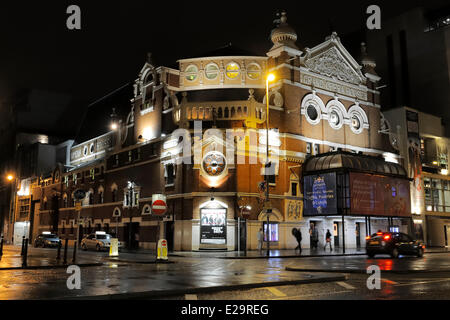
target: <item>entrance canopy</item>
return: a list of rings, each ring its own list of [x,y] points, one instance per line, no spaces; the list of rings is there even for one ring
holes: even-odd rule
[[[410,183],[404,168],[398,164],[386,162],[380,158],[345,152],[334,152],[315,156],[307,159],[303,167],[304,216],[319,216],[342,215],[362,216],[411,217],[410,190]]]
[[[335,171],[339,170],[363,172],[375,174],[391,175],[401,177],[406,177],[406,170],[400,165],[395,163],[387,162],[382,158],[340,151],[338,152],[327,153],[308,158],[303,165],[303,175],[313,174],[318,172]]]

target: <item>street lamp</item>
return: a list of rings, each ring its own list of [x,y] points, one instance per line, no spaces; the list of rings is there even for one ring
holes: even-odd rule
[[[15,218],[15,213],[16,197],[17,181],[15,175],[11,173],[10,173],[6,175],[6,180],[10,183],[14,183],[12,184],[11,185],[11,196],[10,200],[9,217],[9,222],[14,228]],[[3,223],[3,219],[2,221],[2,228],[1,232],[3,235],[3,230],[4,226]]]
[[[271,255],[270,254],[270,244],[269,221],[269,180],[268,176],[269,158],[269,82],[273,82],[275,79],[275,75],[271,73],[267,75],[266,82],[266,155],[265,172],[266,194],[265,200],[266,204],[266,208],[267,224],[266,228],[267,228],[266,234],[267,236],[267,256]]]

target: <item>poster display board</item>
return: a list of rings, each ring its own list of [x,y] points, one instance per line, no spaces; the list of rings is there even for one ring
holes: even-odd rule
[[[404,217],[411,216],[410,185],[408,180],[384,176],[350,172],[351,213],[376,216],[397,216]]]
[[[200,210],[200,244],[226,244],[226,209],[219,208],[217,209],[209,208],[205,208]]]
[[[327,173],[318,175],[304,176],[304,216],[325,215],[333,215],[337,213],[336,184],[336,173]]]

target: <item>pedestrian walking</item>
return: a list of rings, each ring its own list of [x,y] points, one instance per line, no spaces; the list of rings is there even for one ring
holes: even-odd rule
[[[261,253],[262,251],[264,235],[263,230],[264,229],[260,228],[257,234],[258,245],[258,249],[260,252]]]
[[[324,250],[326,250],[326,247],[329,243],[330,251],[332,251],[331,238],[332,235],[331,234],[328,228],[326,233],[325,240],[326,240],[325,243]]]
[[[295,250],[299,249],[300,253],[302,252],[301,242],[302,240],[302,234],[300,230],[301,229],[293,228],[292,231],[292,233],[296,239],[298,244]]]
[[[311,223],[310,232],[310,245],[311,249],[317,249],[318,245],[318,232],[316,228],[315,227],[314,223]]]

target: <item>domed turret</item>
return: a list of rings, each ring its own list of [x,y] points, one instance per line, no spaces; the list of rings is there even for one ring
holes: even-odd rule
[[[293,48],[298,49],[295,43],[297,39],[297,35],[294,29],[287,24],[287,16],[285,10],[281,14],[281,18],[278,20],[279,22],[278,26],[272,30],[271,35],[271,40],[274,45],[271,50],[275,49],[281,46],[287,46]]]

